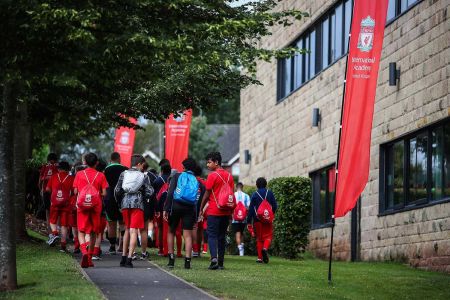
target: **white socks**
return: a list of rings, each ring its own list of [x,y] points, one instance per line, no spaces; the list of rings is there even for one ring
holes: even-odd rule
[[[244,256],[244,245],[242,242],[240,245],[238,245],[239,252],[239,256]]]

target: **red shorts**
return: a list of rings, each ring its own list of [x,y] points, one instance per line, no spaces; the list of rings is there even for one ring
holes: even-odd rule
[[[271,223],[254,222],[254,228],[257,242],[258,241],[272,240],[273,234],[273,224]]]
[[[62,209],[54,208],[52,205],[50,208],[50,223],[53,224],[58,224],[58,219],[59,217],[60,221],[59,225],[64,227],[68,226],[69,222],[69,218],[70,212],[66,209]]]
[[[101,207],[100,210],[87,211],[77,210],[77,220],[78,230],[81,232],[86,233],[90,233],[92,232],[96,233],[100,231],[101,211]]]
[[[122,213],[123,219],[125,225],[128,229],[132,228],[139,229],[143,229],[144,227],[144,211],[140,209],[136,208],[129,208],[127,209],[122,209]]]

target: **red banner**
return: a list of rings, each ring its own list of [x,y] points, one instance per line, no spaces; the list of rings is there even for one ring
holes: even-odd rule
[[[182,171],[183,169],[182,165],[182,161],[187,158],[188,154],[189,139],[190,129],[192,114],[192,110],[187,110],[180,116],[174,118],[173,114],[166,120],[165,125],[165,157],[170,161],[172,168]]]
[[[134,144],[135,136],[135,130],[131,128],[125,127],[121,127],[117,129],[116,128],[115,137],[114,151],[119,153],[121,157],[121,164],[128,167],[131,167],[131,157],[133,153]],[[135,118],[130,118],[129,121],[134,124],[138,123]]]
[[[335,217],[342,217],[355,206],[358,198],[363,191],[368,179],[370,156],[371,133],[376,89],[379,65],[385,29],[388,0],[369,1],[365,0],[355,0],[353,13],[346,79],[346,85],[344,101],[339,156],[335,208]]]

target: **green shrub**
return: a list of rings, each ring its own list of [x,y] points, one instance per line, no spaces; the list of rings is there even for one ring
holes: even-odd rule
[[[256,192],[257,189],[256,186],[254,186],[244,185],[243,190],[243,192],[247,194],[251,197],[254,192]]]
[[[278,209],[275,216],[274,227],[274,235],[272,249],[274,255],[291,259],[298,258],[304,252],[308,242],[308,235],[310,230],[311,222],[310,214],[311,212],[311,182],[309,178],[297,177],[282,177],[273,179],[268,184],[269,188],[272,190],[278,203]]]

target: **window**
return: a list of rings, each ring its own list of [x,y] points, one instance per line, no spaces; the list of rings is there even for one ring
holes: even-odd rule
[[[394,211],[444,200],[450,199],[450,118],[445,121],[437,124],[410,135],[405,138],[386,144],[381,147],[380,189],[380,211]]]
[[[389,0],[388,10],[387,15],[387,22],[388,22],[406,11],[410,8],[415,4],[419,2],[421,0]]]
[[[333,213],[334,194],[335,184],[335,170],[334,166],[332,166],[313,173],[310,176],[312,180],[313,211],[312,226],[314,228],[323,227],[321,226],[328,225],[331,221],[331,217]]]
[[[313,78],[316,74],[347,53],[348,49],[348,36],[350,29],[352,10],[352,0],[342,0],[322,17],[291,45],[308,51],[307,55],[295,55],[290,63],[287,58],[278,60],[278,85],[277,100],[280,101],[309,80]]]

